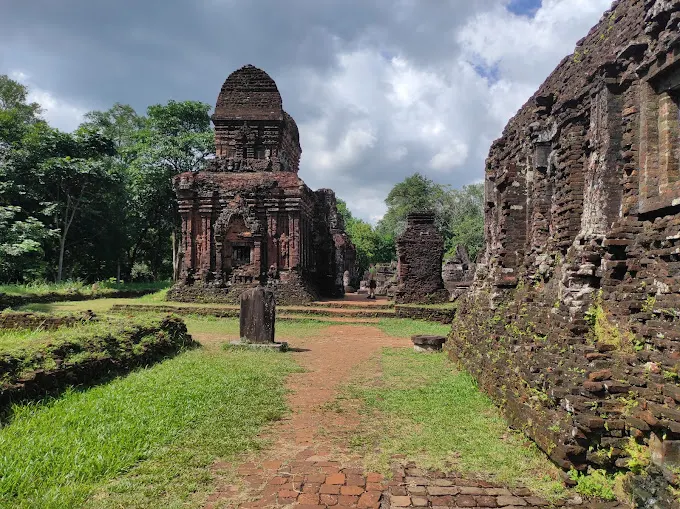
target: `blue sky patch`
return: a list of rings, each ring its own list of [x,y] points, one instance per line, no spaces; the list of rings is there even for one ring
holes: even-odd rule
[[[543,0],[510,0],[507,6],[507,9],[514,14],[532,17],[534,16],[536,12],[541,6]]]
[[[493,84],[499,81],[500,77],[500,71],[496,62],[494,65],[488,66],[481,64],[473,64],[475,71],[489,82],[489,84]]]

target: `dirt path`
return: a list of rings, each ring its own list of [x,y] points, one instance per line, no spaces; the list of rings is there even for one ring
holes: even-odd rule
[[[394,468],[389,483],[378,473],[364,472],[360,457],[351,455],[347,441],[360,423],[360,416],[351,408],[344,407],[342,412],[329,411],[323,406],[336,400],[340,387],[350,379],[355,368],[385,347],[411,347],[410,339],[389,337],[376,327],[338,324],[323,330],[319,336],[290,341],[296,359],[306,371],[288,377],[290,415],[268,428],[264,437],[271,439],[271,446],[239,465],[220,463],[213,464],[213,472],[217,478],[216,491],[210,495],[204,507],[210,509],[226,507],[244,509],[274,507],[295,507],[301,509],[340,509],[351,508],[370,509],[446,507],[500,507],[530,509],[549,505],[546,501],[534,496],[525,488],[512,489],[448,473],[423,471],[411,463]],[[616,503],[599,507],[614,508]]]
[[[315,506],[338,505],[357,505],[361,499],[363,507],[377,507],[382,487],[379,474],[363,475],[359,458],[349,456],[346,446],[334,438],[346,435],[360,423],[358,415],[348,412],[339,413],[324,411],[323,406],[335,400],[340,386],[348,380],[353,369],[384,347],[406,347],[411,345],[410,340],[390,337],[375,327],[334,325],[322,331],[322,336],[290,341],[290,347],[301,350],[294,353],[296,360],[306,371],[289,377],[288,403],[292,411],[286,418],[268,429],[266,435],[274,441],[271,447],[237,469],[238,475],[244,483],[240,487],[233,484],[218,487],[218,491],[211,496],[206,507],[262,507],[292,504]],[[230,470],[230,465],[220,464],[214,466],[217,472]],[[327,485],[323,490],[332,493],[320,493],[322,485]]]

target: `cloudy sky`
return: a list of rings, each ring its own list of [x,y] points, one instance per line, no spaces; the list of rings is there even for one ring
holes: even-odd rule
[[[610,5],[612,0],[339,0],[0,0],[0,74],[7,74],[31,87],[31,99],[41,103],[51,124],[67,131],[77,127],[85,111],[107,109],[117,102],[130,104],[141,114],[151,104],[190,99],[214,104],[223,81],[231,71],[249,63],[264,69],[278,82],[285,108],[299,123],[303,151],[300,175],[311,188],[330,187],[347,202],[354,214],[373,222],[385,212],[383,200],[393,185],[418,170],[437,182],[459,186],[481,180],[489,143],[500,135],[503,126]]]

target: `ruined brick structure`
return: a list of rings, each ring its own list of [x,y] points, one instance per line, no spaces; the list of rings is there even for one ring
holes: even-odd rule
[[[302,303],[324,296],[339,296],[343,294],[342,274],[347,270],[355,272],[355,249],[344,231],[344,224],[337,211],[335,194],[329,189],[311,191],[298,176],[301,149],[298,128],[292,117],[283,110],[281,97],[273,79],[263,71],[250,65],[233,72],[224,82],[212,118],[215,128],[216,157],[203,172],[180,174],[174,179],[182,222],[182,252],[181,281],[170,293],[170,299],[187,300],[236,302],[244,289],[264,282],[276,292],[279,303]]]
[[[445,261],[442,270],[442,276],[444,284],[450,295],[450,300],[454,300],[464,293],[471,285],[474,278],[476,265],[472,262],[466,249],[463,245],[458,245],[454,256]]]
[[[607,467],[625,469],[631,449],[630,437],[653,450],[655,462],[668,472],[680,459],[680,238],[680,0],[623,0],[617,1],[509,123],[491,149],[486,168],[486,251],[476,273],[475,290],[461,304],[450,342],[451,354],[462,361],[504,408],[515,424],[526,431],[555,462],[565,468]]]
[[[413,213],[408,215],[406,229],[396,240],[398,266],[397,271],[398,283],[394,298],[397,303],[405,303],[426,302],[433,303],[445,301],[449,298],[442,279],[442,263],[444,251],[444,242],[435,225],[435,216],[431,213]]]

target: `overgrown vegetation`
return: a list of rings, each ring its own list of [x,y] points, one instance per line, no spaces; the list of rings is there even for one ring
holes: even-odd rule
[[[569,472],[570,478],[577,483],[575,488],[578,493],[591,498],[598,498],[606,500],[615,500],[616,475],[611,475],[602,469],[592,470],[586,474],[573,470]]]
[[[195,345],[188,333],[185,324],[177,318],[167,317],[142,318],[138,317],[132,322],[121,320],[111,320],[91,322],[47,332],[42,331],[0,330],[0,408],[10,400],[37,396],[74,384],[94,382],[112,372],[126,371],[138,366],[144,365],[164,356]]]
[[[613,322],[603,305],[602,298],[602,292],[600,289],[593,303],[586,312],[584,318],[591,328],[591,340],[596,343],[600,343],[613,346],[618,350],[630,352],[637,351],[643,348],[642,342],[638,341],[632,332],[620,326]]]
[[[423,468],[435,468],[482,475],[487,479],[512,485],[526,485],[544,496],[553,499],[562,495],[563,489],[557,469],[530,443],[521,434],[510,429],[488,397],[478,390],[472,377],[454,369],[448,363],[445,354],[420,354],[404,349],[384,349],[374,370],[363,370],[378,373],[377,377],[365,379],[356,378],[347,390],[347,398],[361,401],[364,415],[361,427],[352,440],[353,446],[364,455],[368,468],[388,472],[391,455],[402,454]]]
[[[211,481],[208,467],[216,458],[231,459],[235,454],[261,445],[256,435],[262,425],[283,415],[285,411],[283,378],[296,368],[291,358],[283,354],[194,350],[147,369],[143,369],[104,385],[84,391],[69,391],[58,399],[14,407],[12,422],[0,430],[0,506],[18,508],[111,507],[183,507],[200,487],[207,487]],[[202,501],[194,500],[194,505],[201,505]]]

